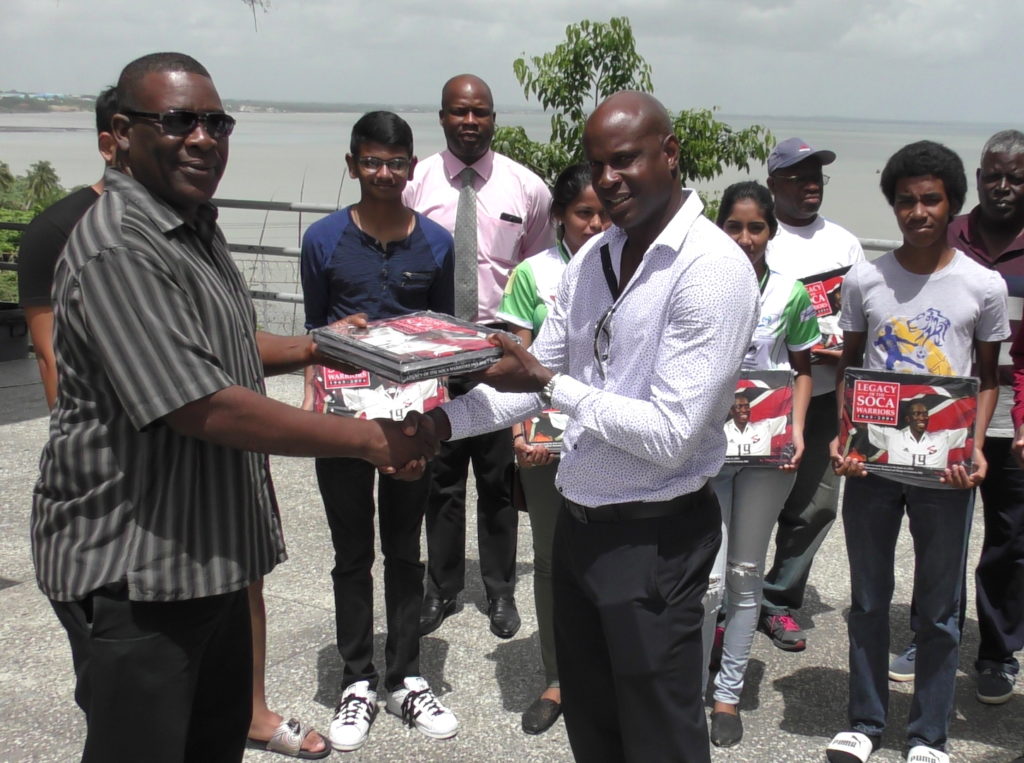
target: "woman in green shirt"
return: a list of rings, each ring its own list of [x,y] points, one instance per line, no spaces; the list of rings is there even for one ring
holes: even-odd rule
[[[592,188],[590,169],[585,163],[566,168],[555,181],[550,215],[557,225],[558,239],[556,246],[530,257],[515,268],[510,277],[496,319],[509,323],[526,348],[531,344],[553,304],[564,269],[569,260],[587,240],[610,227],[609,219]],[[547,688],[523,714],[522,723],[525,733],[538,734],[549,728],[557,719],[561,711],[552,617],[551,559],[555,522],[562,499],[554,484],[558,457],[542,445],[531,445],[526,442],[523,423],[513,427],[513,444],[531,522],[534,552],[534,595]]]

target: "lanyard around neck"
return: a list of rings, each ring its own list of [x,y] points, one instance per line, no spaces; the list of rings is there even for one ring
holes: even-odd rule
[[[614,301],[617,300],[621,293],[617,279],[612,265],[609,244],[602,245],[600,251],[603,271],[610,292]]]

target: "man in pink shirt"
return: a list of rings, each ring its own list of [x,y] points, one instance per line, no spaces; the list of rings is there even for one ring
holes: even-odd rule
[[[549,248],[554,242],[549,215],[551,194],[541,179],[528,169],[491,150],[495,121],[492,93],[486,83],[474,75],[458,75],[444,85],[439,116],[448,148],[420,162],[403,195],[405,204],[447,228],[455,237],[456,315],[503,329],[496,315],[511,269],[526,257]],[[424,635],[437,629],[446,617],[455,611],[457,594],[465,587],[465,488],[470,460],[476,480],[479,553],[491,631],[501,638],[512,638],[521,624],[514,600],[517,515],[510,499],[505,473],[512,461],[511,433],[506,430],[443,444],[441,453],[433,465],[433,484],[426,514],[428,568],[420,627]],[[453,396],[465,393],[472,385],[453,377],[449,390]]]

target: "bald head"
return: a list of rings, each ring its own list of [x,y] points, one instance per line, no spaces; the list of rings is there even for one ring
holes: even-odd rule
[[[485,98],[490,104],[493,110],[493,100],[490,88],[485,81],[476,75],[468,74],[460,74],[449,79],[442,88],[442,97],[441,108],[444,109],[447,103],[456,96],[470,91]]]
[[[650,94],[622,90],[601,103],[588,119],[583,134],[584,151],[590,164],[593,188],[615,224],[625,230],[642,252],[666,226],[682,203],[682,189],[678,177],[679,142],[673,131],[670,117],[662,104]]]
[[[627,124],[641,135],[656,135],[660,138],[672,133],[672,121],[667,111],[660,101],[650,94],[636,91],[621,91],[610,96],[599,105],[587,120],[586,130],[590,128],[591,124],[599,122],[606,125],[614,125]]]
[[[442,101],[439,117],[446,139],[448,149],[465,164],[471,165],[484,156],[490,148],[494,130],[495,116],[491,91],[487,84],[477,76],[469,74],[460,74],[447,81],[442,90]]]

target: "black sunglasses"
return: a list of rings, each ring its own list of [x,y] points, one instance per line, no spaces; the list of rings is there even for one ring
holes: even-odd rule
[[[138,118],[150,120],[158,123],[165,134],[173,136],[182,137],[190,135],[201,123],[213,139],[226,138],[231,134],[237,121],[231,116],[222,112],[212,112],[202,113],[186,110],[171,110],[163,113],[145,112],[122,108],[119,112],[131,118]]]

